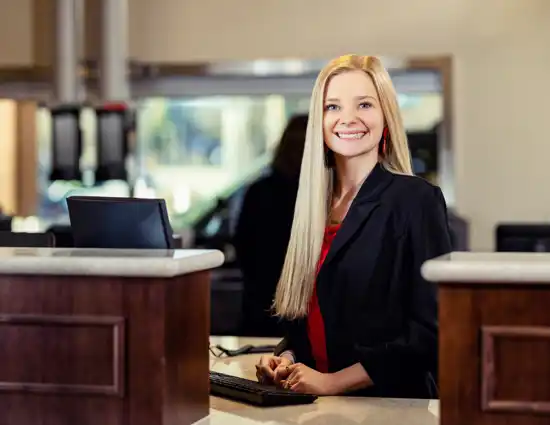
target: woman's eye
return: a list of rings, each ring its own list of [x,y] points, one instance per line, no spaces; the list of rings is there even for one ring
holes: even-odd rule
[[[325,110],[328,111],[332,111],[337,110],[338,106],[333,104],[329,104],[325,106]]]
[[[364,109],[368,109],[368,108],[372,107],[372,104],[368,102],[364,102],[359,105],[360,107],[360,108]]]

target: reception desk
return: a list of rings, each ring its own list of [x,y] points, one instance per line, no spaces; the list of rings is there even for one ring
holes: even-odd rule
[[[439,372],[441,425],[550,425],[550,253],[469,253],[450,254],[427,262],[421,267],[424,278],[439,285]]]
[[[347,397],[322,397],[310,405],[261,408],[217,397],[210,396],[210,416],[198,422],[197,425],[341,425],[438,425],[439,405],[437,400],[390,399]],[[252,354],[229,358],[218,358],[211,356],[210,364],[211,370],[255,380],[255,365],[261,355]],[[255,345],[277,344],[278,339],[256,338],[212,337],[210,341],[211,345],[219,344],[225,348],[234,349],[250,344]]]
[[[210,278],[209,270],[220,266],[224,260],[222,252],[203,250],[172,250],[168,251],[0,248],[0,422],[4,425],[182,425],[194,423],[209,414],[209,358],[208,354]]]

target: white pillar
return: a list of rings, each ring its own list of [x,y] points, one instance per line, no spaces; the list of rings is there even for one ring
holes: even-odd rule
[[[129,100],[130,94],[128,75],[128,30],[129,26],[128,21],[128,0],[99,0],[102,2],[101,25],[102,29],[101,34],[100,82],[100,94],[103,101],[124,101]]]
[[[271,151],[277,148],[279,142],[286,125],[286,102],[284,96],[278,95],[272,95],[266,97],[264,101],[265,112],[264,115],[264,126],[266,130],[266,134],[267,138],[266,143],[267,150]]]
[[[227,106],[222,109],[221,124],[221,140],[222,166],[227,175],[228,180],[235,181],[243,176],[251,166],[250,162],[257,158],[252,158],[252,152],[250,128],[251,111],[253,104],[253,100],[246,98],[237,98],[230,101]]]
[[[76,103],[81,100],[82,90],[82,84],[79,66],[82,42],[83,28],[83,7],[82,0],[56,0],[56,21],[55,25],[56,37],[55,62],[54,70],[55,74],[55,82],[56,100],[61,103]]]

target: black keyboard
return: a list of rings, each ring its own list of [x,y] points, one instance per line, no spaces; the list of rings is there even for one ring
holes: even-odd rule
[[[278,406],[304,404],[313,403],[318,397],[314,395],[297,393],[292,391],[279,388],[272,385],[261,384],[255,381],[210,371],[210,393],[221,397],[228,398],[247,403],[259,406]]]

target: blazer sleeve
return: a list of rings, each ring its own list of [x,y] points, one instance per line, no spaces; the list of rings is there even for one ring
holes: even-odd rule
[[[275,347],[274,352],[275,357],[276,356],[280,356],[283,352],[288,350],[292,350],[289,343],[289,338],[287,334]]]
[[[437,298],[437,286],[422,279],[420,268],[426,260],[451,252],[451,244],[445,200],[439,188],[435,187],[424,195],[416,208],[412,209],[403,240],[403,269],[400,274],[403,279],[410,279],[404,286],[407,292],[405,299],[409,301],[407,325],[404,333],[394,340],[380,346],[372,347],[358,347],[359,361],[365,369],[375,386],[386,388],[400,387],[408,375],[416,375],[420,372],[437,372],[438,335]]]
[[[285,351],[292,351],[296,357],[298,356],[297,352],[299,348],[296,343],[297,339],[296,335],[299,324],[299,320],[291,321],[284,319],[281,323],[284,332],[282,340],[277,344],[274,350],[274,355],[279,356]]]

